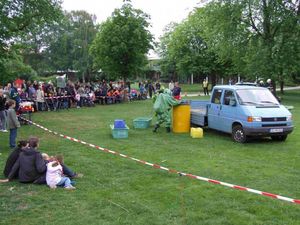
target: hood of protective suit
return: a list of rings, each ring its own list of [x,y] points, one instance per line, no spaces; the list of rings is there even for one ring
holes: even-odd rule
[[[175,106],[181,103],[178,101],[172,97],[169,93],[163,93],[159,94],[154,104],[153,108],[156,113],[162,113],[171,109],[173,107],[171,106]],[[165,89],[165,91],[167,90],[169,89]]]

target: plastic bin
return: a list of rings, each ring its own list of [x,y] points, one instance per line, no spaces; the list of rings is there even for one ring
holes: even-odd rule
[[[127,125],[125,125],[125,128],[115,128],[113,124],[111,124],[110,127],[112,131],[112,134],[113,138],[117,139],[128,138],[128,131],[129,129]]]
[[[114,122],[114,128],[126,128],[126,124],[124,120],[120,119],[116,119]]]
[[[133,127],[137,129],[144,129],[149,128],[150,124],[151,124],[152,118],[144,117],[139,117],[141,118],[137,118],[133,120]]]

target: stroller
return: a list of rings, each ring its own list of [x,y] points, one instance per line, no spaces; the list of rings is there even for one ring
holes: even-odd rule
[[[131,89],[129,97],[130,102],[131,101],[138,100],[138,91],[134,89]]]
[[[89,93],[88,92],[84,98],[83,105],[86,106],[90,107],[94,107],[95,105],[94,100],[95,102],[95,94],[92,92]]]
[[[32,105],[35,103],[29,102],[24,101],[26,102],[21,102],[20,105],[19,109],[17,110],[17,114],[21,117],[22,117],[30,121],[31,121],[32,113],[33,111],[34,113],[34,109]],[[28,124],[30,123],[24,120],[20,119],[19,119],[21,124],[26,125],[24,124]]]

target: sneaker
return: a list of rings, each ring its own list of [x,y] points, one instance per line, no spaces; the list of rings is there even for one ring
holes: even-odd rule
[[[73,186],[71,185],[66,187],[65,188],[65,189],[69,190],[73,190],[77,189]]]
[[[55,185],[51,186],[53,185],[49,186],[51,189],[56,189],[58,187]]]
[[[8,132],[8,130],[0,130],[3,132]]]

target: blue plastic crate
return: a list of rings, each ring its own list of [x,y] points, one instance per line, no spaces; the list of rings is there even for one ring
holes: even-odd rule
[[[140,129],[144,129],[149,128],[150,124],[151,124],[152,118],[144,117],[139,117],[141,118],[137,118],[133,120],[133,124],[134,128]]]
[[[113,138],[118,139],[124,138],[128,138],[128,131],[129,129],[127,125],[125,125],[125,128],[115,128],[113,124],[110,125],[112,132],[112,134]]]
[[[116,119],[114,122],[114,128],[126,128],[126,124],[124,120],[120,119]]]

